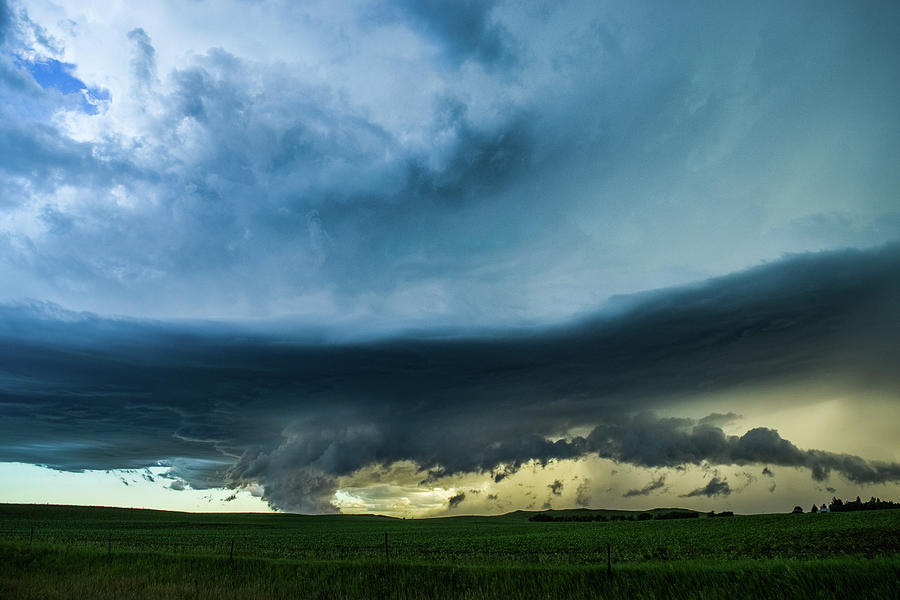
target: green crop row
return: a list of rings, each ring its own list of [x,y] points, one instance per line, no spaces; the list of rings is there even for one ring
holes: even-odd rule
[[[179,599],[244,598],[265,599],[302,598],[405,599],[436,598],[472,599],[503,598],[646,598],[689,597],[709,599],[755,597],[778,598],[831,598],[862,597],[875,600],[893,598],[900,587],[900,561],[897,557],[869,559],[839,558],[812,561],[770,560],[644,562],[614,566],[611,574],[602,566],[543,565],[467,566],[394,562],[389,565],[378,562],[354,561],[297,561],[242,558],[231,560],[218,556],[181,556],[168,554],[104,552],[62,547],[38,547],[20,543],[0,543],[0,597],[10,600],[156,598]]]

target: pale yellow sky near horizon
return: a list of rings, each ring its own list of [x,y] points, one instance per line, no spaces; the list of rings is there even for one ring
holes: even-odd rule
[[[543,467],[534,463],[497,484],[485,475],[470,475],[438,481],[428,486],[417,485],[423,476],[408,464],[396,464],[380,482],[353,481],[350,477],[335,495],[335,503],[346,513],[374,513],[407,518],[477,514],[500,514],[520,509],[530,510],[579,508],[580,486],[586,490],[587,508],[642,510],[660,507],[680,507],[706,511],[731,510],[740,513],[788,512],[796,504],[807,510],[812,503],[821,504],[836,496],[844,499],[877,497],[900,500],[900,484],[855,484],[833,473],[828,482],[814,482],[806,470],[768,466],[774,477],[762,475],[762,467],[691,467],[683,470],[634,468],[602,459],[588,458],[579,460],[556,461]],[[175,490],[142,479],[139,472],[125,471],[70,473],[15,463],[0,463],[0,479],[20,483],[14,490],[7,486],[0,494],[0,502],[13,503],[91,505],[196,512],[273,512],[262,499],[246,490]],[[732,490],[731,495],[682,497],[706,484],[714,475],[728,483]],[[642,496],[624,497],[629,490],[640,490],[663,477],[663,486]],[[449,498],[464,493],[466,499],[454,509],[448,508]],[[554,494],[551,484],[562,483]]]

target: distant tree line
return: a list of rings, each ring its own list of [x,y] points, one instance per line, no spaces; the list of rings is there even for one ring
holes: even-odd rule
[[[900,503],[895,502],[872,497],[867,502],[862,502],[858,495],[855,500],[844,502],[841,499],[834,497],[829,505],[822,504],[820,508],[813,504],[809,511],[811,513],[822,511],[827,508],[831,512],[848,512],[872,510],[900,509]],[[802,513],[803,511],[799,505],[793,509],[793,513]]]
[[[539,513],[529,517],[529,521],[540,522],[582,522],[599,521],[622,520],[634,520],[633,517],[626,517],[619,515],[608,517],[601,515],[576,515],[554,516],[543,513]]]
[[[900,509],[900,503],[895,502],[872,497],[867,502],[862,502],[858,495],[855,500],[852,500],[845,503],[841,499],[834,497],[829,506],[830,512],[849,512],[867,510]]]
[[[616,515],[608,516],[600,514],[585,514],[563,515],[556,516],[545,513],[539,513],[529,517],[529,521],[540,522],[596,522],[619,521],[636,521],[698,518],[700,513],[689,511],[671,511],[663,513],[653,513],[643,512],[636,515]],[[707,516],[733,516],[733,512],[716,514],[707,513]]]

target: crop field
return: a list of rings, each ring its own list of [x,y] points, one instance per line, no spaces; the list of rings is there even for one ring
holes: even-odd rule
[[[519,512],[501,516],[406,520],[364,515],[196,514],[143,510],[0,504],[0,598],[273,598],[318,597],[324,598],[671,597],[839,597],[894,598],[900,586],[900,511],[788,515],[763,515],[667,520],[586,522],[530,522],[533,513]],[[583,511],[550,511],[555,515],[587,513]]]

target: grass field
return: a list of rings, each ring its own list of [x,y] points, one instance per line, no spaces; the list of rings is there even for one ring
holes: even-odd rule
[[[715,598],[756,597],[841,597],[896,598],[900,585],[900,511],[786,515],[765,515],[631,522],[531,522],[523,512],[501,516],[406,520],[374,516],[307,516],[272,514],[194,514],[138,510],[0,504],[0,597],[5,598],[317,598],[425,598],[692,597]],[[607,575],[607,543],[612,557],[612,576]],[[385,533],[388,539],[389,565],[385,555]]]

